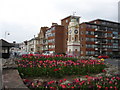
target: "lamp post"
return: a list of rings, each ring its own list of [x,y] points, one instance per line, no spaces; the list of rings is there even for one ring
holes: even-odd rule
[[[6,40],[6,36],[9,35],[10,35],[10,33],[6,31],[5,32],[5,38]]]

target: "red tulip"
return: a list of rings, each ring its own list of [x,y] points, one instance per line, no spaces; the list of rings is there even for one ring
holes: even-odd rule
[[[67,85],[70,86],[72,84],[68,83]]]
[[[108,90],[108,87],[105,87],[105,90]]]
[[[24,82],[30,82],[30,80],[26,79],[25,78]]]
[[[109,79],[110,78],[106,78],[107,82]]]
[[[54,71],[58,71],[60,69],[58,68],[59,69],[54,69]]]
[[[65,82],[67,79],[64,79]]]
[[[106,72],[106,70],[102,70],[102,72]]]
[[[102,88],[102,86],[98,85],[97,86],[98,88]]]
[[[114,82],[110,81],[109,80],[109,84],[112,84]]]
[[[111,89],[114,87],[110,86]]]
[[[70,88],[74,88],[76,87],[72,87]]]
[[[64,82],[62,81],[64,80],[59,80],[60,83]]]
[[[66,88],[66,85],[59,85],[63,88]]]
[[[88,78],[88,75],[85,75],[86,78]]]

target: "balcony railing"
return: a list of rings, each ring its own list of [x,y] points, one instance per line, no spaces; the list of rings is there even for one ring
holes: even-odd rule
[[[113,37],[113,39],[120,39],[120,37]]]
[[[95,48],[95,50],[98,50],[98,48]]]

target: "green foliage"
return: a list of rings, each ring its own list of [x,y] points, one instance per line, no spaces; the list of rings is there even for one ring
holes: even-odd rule
[[[40,77],[44,76],[49,77],[54,77],[58,78],[63,77],[67,75],[86,75],[86,73],[91,74],[103,72],[101,71],[107,66],[103,65],[94,65],[94,67],[89,65],[84,67],[76,66],[68,66],[56,67],[48,68],[50,67],[43,68],[45,67],[38,68],[40,67],[31,67],[33,68],[28,67],[24,68],[25,67],[18,67],[18,71],[24,75],[24,77]],[[57,68],[62,68],[60,70],[56,71],[53,70]]]

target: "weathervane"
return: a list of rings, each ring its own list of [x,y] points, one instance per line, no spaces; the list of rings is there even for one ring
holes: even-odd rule
[[[76,12],[73,12],[73,16],[74,16]]]

